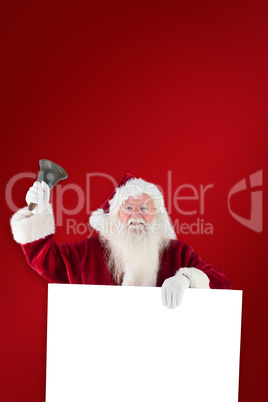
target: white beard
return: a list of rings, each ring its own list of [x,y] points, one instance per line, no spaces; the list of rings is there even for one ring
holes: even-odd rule
[[[119,219],[112,224],[117,226],[117,235],[110,233],[103,239],[107,248],[109,253],[108,264],[116,282],[125,286],[155,286],[156,284],[159,265],[160,253],[162,249],[161,243],[161,237],[159,233],[153,233],[150,225],[146,224],[143,219],[129,220],[128,225],[123,224]],[[143,224],[134,224],[138,222],[143,222]],[[129,224],[132,220],[133,224]]]

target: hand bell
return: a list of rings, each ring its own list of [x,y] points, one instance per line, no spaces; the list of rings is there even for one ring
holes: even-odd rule
[[[50,190],[61,180],[65,180],[68,176],[67,172],[60,166],[50,160],[44,159],[39,160],[40,170],[37,180],[38,182],[44,181],[49,186]],[[36,204],[31,202],[27,208],[31,211],[35,208]]]

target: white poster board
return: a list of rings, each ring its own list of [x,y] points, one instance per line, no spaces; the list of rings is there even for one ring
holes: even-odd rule
[[[188,289],[185,293],[182,305],[174,310],[169,310],[161,304],[161,288],[50,284],[48,296],[47,367],[46,390],[46,402],[238,402],[238,394],[241,320],[242,291],[220,290]]]

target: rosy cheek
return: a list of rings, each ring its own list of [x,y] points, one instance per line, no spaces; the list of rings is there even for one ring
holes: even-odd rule
[[[149,216],[145,216],[144,218],[147,223],[151,223],[153,221],[154,217],[154,215],[147,215]]]
[[[126,223],[127,223],[128,219],[129,219],[129,217],[126,213],[125,215],[122,211],[119,211],[119,217],[121,221],[121,222]]]

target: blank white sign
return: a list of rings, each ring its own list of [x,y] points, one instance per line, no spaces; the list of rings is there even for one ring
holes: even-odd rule
[[[46,391],[46,402],[238,402],[238,394],[241,320],[242,291],[222,290],[188,289],[185,293],[182,305],[174,310],[170,310],[162,306],[160,288],[82,285],[66,285],[50,284],[48,295],[47,368]]]

